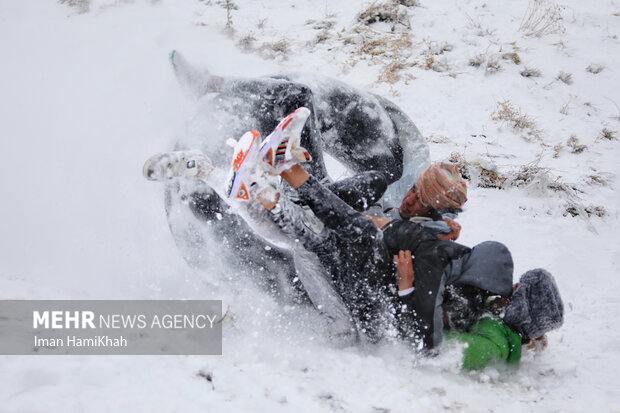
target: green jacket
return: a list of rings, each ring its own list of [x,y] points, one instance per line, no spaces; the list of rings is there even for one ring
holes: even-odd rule
[[[521,356],[521,347],[522,345],[520,336],[512,331],[509,327],[500,320],[485,317],[481,319],[472,326],[468,332],[464,333],[457,333],[444,331],[445,337],[449,339],[455,339],[466,344],[463,353],[463,361],[462,368],[466,370],[482,369],[494,362],[501,361],[505,361],[510,365],[518,366]]]

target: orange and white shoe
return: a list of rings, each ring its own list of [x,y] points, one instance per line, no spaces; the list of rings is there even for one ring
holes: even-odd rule
[[[285,117],[276,127],[272,133],[265,138],[260,148],[259,154],[264,168],[266,172],[272,175],[277,175],[297,163],[310,162],[312,158],[305,148],[300,146],[300,139],[303,128],[307,119],[310,114],[310,110],[304,107],[300,107],[292,113]]]
[[[233,199],[247,201],[251,200],[250,188],[257,180],[259,161],[259,151],[261,140],[259,132],[255,131],[250,131],[246,133],[235,143],[231,169],[228,179],[226,192],[229,199]]]

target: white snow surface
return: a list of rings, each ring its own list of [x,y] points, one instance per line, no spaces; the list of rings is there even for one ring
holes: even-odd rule
[[[1,94],[0,105],[0,188],[0,299],[222,299],[233,317],[224,327],[223,356],[0,356],[0,412],[190,412],[306,412],[329,411],[356,412],[452,411],[619,412],[620,333],[617,324],[620,314],[618,156],[620,121],[620,1],[560,0],[560,30],[537,37],[518,30],[529,2],[441,1],[420,0],[418,6],[397,6],[411,26],[396,24],[394,33],[407,35],[411,41],[393,56],[360,54],[359,45],[373,36],[389,36],[391,23],[372,23],[371,32],[355,32],[356,15],[370,4],[356,1],[235,0],[230,16],[234,33],[226,33],[226,2],[187,0],[99,0],[85,1],[1,0],[0,5]],[[183,95],[168,64],[167,53],[175,48],[218,75],[254,76],[285,71],[301,71],[328,75],[393,100],[409,114],[430,144],[433,161],[445,160],[454,152],[493,163],[504,174],[531,163],[546,169],[552,179],[572,186],[571,195],[539,185],[503,189],[479,188],[471,181],[465,212],[458,217],[463,227],[460,241],[468,246],[489,239],[507,243],[515,259],[515,278],[530,268],[543,267],[555,275],[566,305],[565,326],[549,334],[549,348],[537,356],[525,355],[518,372],[490,368],[481,373],[460,373],[458,348],[448,348],[436,359],[420,359],[400,345],[337,348],[329,342],[319,316],[310,308],[282,304],[264,292],[225,282],[234,276],[225,264],[216,262],[209,270],[192,269],[184,262],[170,234],[163,205],[163,188],[141,178],[141,165],[150,154],[170,149],[196,109],[196,102]],[[525,139],[523,133],[493,118],[498,102],[508,100],[536,123],[537,137]],[[569,199],[584,207],[604,206],[605,217],[564,217]],[[377,81],[386,63],[402,62],[401,78],[392,83]],[[260,45],[285,39],[288,51],[274,52]],[[575,154],[567,142],[573,135],[587,148]],[[473,67],[469,61],[482,53],[490,66]],[[519,74],[526,67],[539,69],[541,76],[525,78]],[[244,51],[238,44],[244,37],[256,50]],[[556,79],[560,72],[572,74],[572,83]],[[602,137],[603,128],[615,133],[615,140]],[[599,73],[585,70],[593,64],[603,68]],[[197,373],[211,374],[211,383]],[[517,53],[519,64],[508,54]]]

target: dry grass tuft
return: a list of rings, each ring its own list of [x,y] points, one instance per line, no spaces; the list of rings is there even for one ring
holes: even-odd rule
[[[572,78],[572,74],[561,71],[556,77],[556,79],[561,81],[567,85],[571,85],[573,82]]]
[[[490,117],[494,120],[504,122],[516,131],[525,133],[524,139],[528,140],[535,139],[540,140],[540,132],[537,128],[535,121],[528,116],[522,113],[522,110],[508,100],[497,102],[496,109]]]
[[[542,75],[541,71],[540,70],[535,68],[526,67],[520,72],[521,76],[528,78],[533,77],[541,77]]]
[[[603,71],[604,70],[604,66],[596,64],[590,64],[586,69],[586,71],[595,74],[597,74]]]
[[[610,185],[610,178],[611,178],[610,174],[600,173],[595,171],[595,173],[587,176],[585,178],[585,183],[588,185],[592,186],[594,185],[606,187]]]
[[[73,7],[77,9],[78,13],[87,13],[90,9],[91,0],[59,0],[57,1],[61,4],[65,4],[71,7]]]
[[[530,0],[527,8],[518,30],[522,32],[527,36],[536,37],[541,37],[545,35],[556,33],[563,33],[565,30],[561,22],[563,7],[550,0]]]
[[[573,217],[581,216],[584,212],[588,217],[595,216],[602,218],[608,215],[606,208],[604,206],[596,205],[582,206],[570,203],[566,206],[566,211],[564,216],[568,216],[569,214]]]
[[[255,46],[254,45],[257,39],[254,37],[252,33],[248,33],[240,38],[237,43],[237,45],[242,51],[247,52],[251,52],[255,50]]]
[[[501,56],[497,54],[482,53],[475,56],[469,60],[469,65],[477,68],[481,67],[485,69],[485,74],[493,74],[498,72],[502,70],[500,59]]]
[[[392,84],[396,83],[404,78],[407,80],[412,80],[416,78],[410,74],[403,75],[401,71],[413,65],[402,61],[393,61],[385,66],[378,79],[376,80],[379,82]]]
[[[257,49],[259,53],[263,58],[270,59],[280,59],[285,60],[290,52],[290,45],[287,39],[283,38],[279,40],[274,42],[265,42]]]
[[[576,135],[571,135],[571,136],[567,141],[567,146],[571,148],[571,153],[582,153],[586,148],[587,150],[587,145],[585,145],[579,144],[579,141]]]
[[[496,171],[494,167],[479,159],[473,161],[469,161],[461,154],[454,152],[450,156],[449,161],[457,166],[462,177],[475,184],[475,186],[485,188],[496,188],[501,189],[506,181],[507,178]]]
[[[409,17],[406,11],[401,9],[398,3],[390,2],[379,2],[375,1],[357,15],[357,21],[362,24],[368,26],[380,22],[391,23],[393,28],[397,25],[401,25],[409,29],[411,28],[410,24]]]
[[[519,65],[521,61],[519,55],[515,52],[509,52],[511,53],[506,53],[502,54],[502,59],[512,61],[514,64]]]
[[[617,140],[617,135],[616,137],[617,131],[606,128],[604,128],[599,136],[600,139],[613,140]]]
[[[421,5],[420,4],[419,0],[392,0],[394,1],[394,3],[407,7],[418,7]]]
[[[477,157],[467,161],[464,155],[457,153],[452,153],[449,161],[457,166],[462,177],[469,181],[469,185],[476,187],[504,189],[511,187],[523,188],[529,192],[543,196],[559,197],[567,202],[563,207],[563,215],[583,218],[589,230],[596,233],[595,229],[589,220],[591,216],[603,217],[607,215],[606,207],[593,205],[585,206],[582,202],[579,194],[584,192],[575,185],[563,182],[559,176],[552,175],[549,169],[537,166],[541,158],[529,164],[521,166],[518,170],[502,173],[498,172],[496,167]],[[608,185],[608,180],[599,174],[594,174],[588,177],[587,184]]]
[[[571,136],[566,142],[566,147],[567,145],[570,149],[571,147],[571,153],[580,153],[588,149],[588,145],[580,145],[576,135],[571,135]]]

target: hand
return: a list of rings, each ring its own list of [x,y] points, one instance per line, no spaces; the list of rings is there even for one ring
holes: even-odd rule
[[[460,235],[461,225],[459,224],[455,221],[450,218],[445,217],[444,220],[451,230],[451,232],[446,234],[442,233],[438,234],[438,238],[445,241],[450,240],[455,241],[458,237]]]
[[[546,335],[543,335],[543,336],[529,340],[523,344],[526,349],[531,350],[538,352],[543,350],[547,347],[548,343]]]
[[[397,269],[399,280],[399,292],[413,287],[414,278],[414,272],[412,262],[412,258],[411,251],[407,250],[406,251],[400,250],[398,255],[394,255],[394,259]]]

